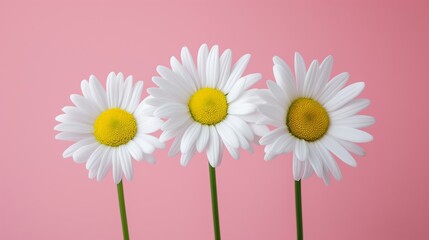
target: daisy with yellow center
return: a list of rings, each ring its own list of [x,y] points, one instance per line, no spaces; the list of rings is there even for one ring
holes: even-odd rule
[[[64,114],[57,116],[56,120],[60,122],[54,129],[61,132],[56,135],[57,139],[76,142],[63,152],[64,157],[72,157],[76,163],[86,163],[86,167],[89,171],[89,177],[93,179],[102,180],[112,167],[114,183],[118,184],[125,175],[127,180],[131,180],[133,176],[132,158],[138,161],[145,159],[148,163],[154,163],[153,153],[156,148],[163,148],[164,144],[150,134],[160,129],[163,121],[151,115],[154,108],[141,102],[141,94],[143,86],[142,80],[134,84],[131,75],[124,80],[123,74],[109,73],[107,80],[107,89],[105,90],[95,76],[90,76],[89,81],[83,80],[81,86],[83,96],[74,94],[70,97],[75,106],[68,106],[63,108]]]
[[[293,174],[296,181],[309,176],[314,172],[318,176],[324,179],[325,183],[329,185],[331,173],[338,181],[341,177],[341,172],[331,153],[350,166],[356,166],[356,162],[350,152],[359,155],[364,155],[363,149],[354,143],[370,142],[373,136],[359,129],[372,125],[375,121],[373,117],[364,115],[355,115],[370,104],[368,99],[356,99],[366,85],[362,82],[355,83],[343,88],[349,76],[346,72],[335,76],[332,80],[328,81],[332,69],[333,59],[330,55],[319,65],[318,61],[314,60],[307,71],[304,61],[300,54],[296,52],[295,59],[295,80],[288,65],[280,57],[274,57],[274,76],[276,81],[267,81],[268,89],[258,92],[264,103],[259,105],[259,109],[265,118],[258,123],[274,125],[275,129],[262,137],[259,142],[265,146],[265,159],[270,160],[281,154],[293,152]]]
[[[273,69],[275,81],[267,81],[268,90],[260,90],[259,94],[264,103],[259,105],[259,110],[265,116],[258,123],[274,125],[274,129],[262,137],[259,142],[265,146],[265,160],[270,160],[281,154],[293,152],[293,173],[295,180],[295,189],[297,240],[303,240],[301,192],[301,179],[310,176],[314,172],[329,185],[331,173],[338,181],[341,177],[341,172],[332,154],[350,166],[356,166],[356,162],[350,152],[359,155],[365,154],[362,148],[355,143],[370,142],[374,137],[359,129],[372,125],[375,121],[374,117],[363,115],[355,115],[370,104],[368,99],[356,99],[366,85],[362,82],[355,83],[343,88],[349,76],[346,72],[336,76],[328,82],[332,69],[333,59],[330,55],[319,65],[318,61],[313,60],[307,72],[304,61],[300,54],[295,53],[295,80],[286,62],[278,57],[273,57],[274,65]]]
[[[232,56],[230,49],[226,50],[219,56],[219,46],[214,46],[209,50],[205,43],[199,49],[196,66],[188,49],[184,47],[181,53],[181,62],[173,56],[171,60],[171,69],[161,66],[156,69],[160,76],[152,79],[159,88],[151,88],[147,90],[151,96],[146,99],[146,103],[155,107],[154,116],[167,120],[161,127],[163,132],[160,137],[161,142],[174,139],[168,155],[173,156],[181,151],[181,165],[186,166],[195,153],[205,151],[209,162],[212,196],[215,235],[215,239],[220,239],[220,235],[217,206],[215,167],[220,166],[224,146],[234,159],[239,159],[239,148],[251,151],[255,135],[262,136],[268,129],[264,126],[254,124],[258,118],[256,103],[255,90],[247,90],[261,78],[261,74],[250,74],[242,77],[250,58],[249,54],[244,55],[231,68]]]
[[[252,152],[252,144],[255,134],[260,136],[267,131],[266,127],[254,124],[257,119],[257,111],[255,103],[254,90],[247,90],[261,78],[261,74],[242,75],[250,59],[250,54],[245,55],[239,59],[231,69],[232,57],[231,51],[227,49],[219,56],[219,46],[214,46],[209,50],[205,43],[200,47],[196,66],[188,49],[184,47],[181,53],[181,62],[173,56],[170,61],[171,69],[159,65],[157,69],[160,76],[152,79],[159,88],[149,88],[147,92],[151,95],[144,102],[155,107],[155,116],[167,120],[161,127],[163,132],[160,137],[161,142],[175,138],[169,153],[171,157],[181,151],[181,165],[186,166],[194,154],[205,150],[211,166],[216,168],[221,163],[224,145],[234,159],[239,159],[239,147]]]

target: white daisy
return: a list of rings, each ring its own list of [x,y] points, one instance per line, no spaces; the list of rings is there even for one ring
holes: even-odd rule
[[[350,152],[359,155],[365,154],[362,148],[354,143],[370,142],[373,138],[371,135],[359,129],[372,125],[375,121],[374,117],[362,115],[355,115],[361,110],[367,107],[371,101],[367,99],[354,99],[361,93],[365,86],[363,82],[355,83],[343,88],[349,77],[349,73],[342,73],[336,76],[332,80],[328,81],[332,69],[333,59],[330,55],[319,65],[318,61],[314,60],[307,71],[304,61],[300,54],[296,52],[295,59],[295,80],[286,62],[277,56],[273,58],[274,64],[273,71],[276,82],[272,81],[267,82],[268,90],[260,90],[260,96],[266,102],[258,107],[265,119],[258,123],[275,125],[275,129],[264,136],[260,139],[260,144],[265,145],[265,160],[270,160],[279,155],[285,153],[293,152],[293,172],[295,180],[310,176],[315,171],[318,176],[324,179],[326,185],[330,182],[329,171],[338,181],[341,177],[341,172],[331,153],[350,166],[356,166],[356,162]]]
[[[239,147],[252,152],[252,143],[255,134],[260,136],[267,131],[266,126],[258,126],[251,123],[256,121],[257,115],[257,109],[254,100],[253,90],[247,90],[262,77],[257,73],[242,76],[250,59],[249,53],[243,56],[231,67],[232,56],[231,50],[227,49],[219,56],[219,46],[214,46],[209,50],[205,43],[199,49],[196,67],[190,52],[186,47],[182,48],[181,57],[182,63],[173,56],[170,61],[171,69],[161,66],[156,67],[160,77],[153,77],[153,81],[160,88],[149,88],[148,92],[151,96],[146,99],[146,103],[157,108],[154,113],[156,117],[164,118],[168,120],[160,127],[163,131],[160,137],[161,142],[175,138],[168,155],[173,156],[181,151],[181,165],[186,166],[196,151],[201,152],[206,149],[207,157],[212,167],[220,166],[224,145],[234,159],[239,159]]]
[[[76,163],[86,163],[86,167],[89,171],[89,178],[103,179],[112,166],[114,183],[119,183],[124,175],[127,180],[131,180],[133,176],[132,158],[138,161],[144,159],[150,163],[156,162],[152,155],[156,148],[163,148],[164,144],[155,137],[148,134],[159,130],[163,121],[153,116],[153,107],[144,104],[141,100],[141,94],[144,82],[138,81],[133,85],[132,75],[125,79],[122,73],[116,75],[112,71],[107,78],[107,92],[94,75],[90,75],[89,81],[83,80],[81,86],[83,95],[73,94],[69,97],[75,106],[67,106],[62,109],[64,113],[55,118],[60,122],[54,129],[61,132],[56,135],[56,139],[74,141],[76,142],[64,151],[63,158],[72,157]]]

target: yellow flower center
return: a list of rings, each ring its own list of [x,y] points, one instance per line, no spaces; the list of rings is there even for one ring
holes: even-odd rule
[[[137,130],[137,123],[133,115],[126,111],[119,108],[112,108],[103,112],[99,115],[95,121],[94,126],[94,134],[97,141],[102,144],[113,147],[117,147],[121,145],[125,144],[135,137]]]
[[[294,136],[300,139],[311,142],[319,139],[324,136],[328,129],[330,120],[329,121],[329,116],[325,108],[318,102],[312,99],[308,98],[299,98],[293,101],[289,109],[286,118],[286,124],[290,133]]]
[[[202,88],[193,94],[190,99],[188,105],[192,118],[196,121],[204,125],[214,125],[220,122],[225,119],[227,115],[228,105],[226,95],[222,92],[216,89],[210,88]]]

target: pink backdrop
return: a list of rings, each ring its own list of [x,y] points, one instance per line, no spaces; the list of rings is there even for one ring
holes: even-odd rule
[[[369,239],[428,239],[429,196],[427,172],[429,161],[427,157],[429,128],[428,87],[429,1],[423,1],[251,1],[152,1],[123,3],[76,1],[61,2],[57,1],[0,1],[0,131],[1,135],[0,174],[0,239],[118,239],[122,238],[116,191],[111,175],[102,182],[88,180],[86,167],[74,163],[71,159],[62,159],[62,151],[70,144],[54,140],[55,117],[63,106],[70,105],[69,94],[80,92],[80,81],[92,74],[104,80],[109,71],[120,71],[146,81],[145,86],[153,86],[150,80],[158,64],[167,65],[171,55],[179,56],[181,47],[187,45],[195,56],[200,43],[219,44],[221,49],[232,48],[235,61],[244,53],[252,53],[252,58],[247,72],[261,72],[265,78],[257,86],[265,88],[265,80],[273,78],[271,57],[278,54],[292,64],[294,51],[300,51],[308,62],[312,58],[321,59],[328,54],[334,55],[334,74],[347,70],[351,75],[350,82],[364,81],[368,84],[362,96],[372,99],[372,105],[363,112],[377,117],[376,125],[367,129],[375,136],[375,141],[364,146],[368,154],[365,158],[358,157],[358,168],[353,168],[340,164],[345,178],[326,187],[321,179],[314,177],[303,182],[304,229],[306,239],[354,240]],[[135,164],[135,179],[124,184],[131,239],[164,240],[169,239],[190,240],[212,239],[212,224],[207,160],[202,154],[193,159],[188,168],[180,167],[178,158],[168,158],[165,151],[157,151],[158,164],[153,166],[143,163]],[[238,162],[226,157],[217,172],[222,236],[226,240],[247,239],[295,239],[294,199],[291,155],[280,157],[268,163],[263,161],[263,149],[257,146],[255,154],[244,153]]]

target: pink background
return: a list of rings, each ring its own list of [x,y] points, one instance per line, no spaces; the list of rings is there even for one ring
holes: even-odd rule
[[[350,82],[364,81],[368,84],[362,96],[372,99],[372,105],[363,112],[377,117],[376,125],[367,129],[375,136],[375,141],[364,145],[368,156],[358,159],[358,168],[352,168],[340,163],[344,178],[326,187],[321,179],[314,177],[303,182],[304,227],[306,239],[354,240],[369,239],[429,239],[428,220],[429,214],[428,167],[428,105],[429,1],[277,1],[137,1],[130,3],[75,1],[34,1],[20,2],[2,0],[0,4],[0,131],[1,135],[0,174],[0,239],[122,239],[116,189],[110,175],[102,182],[88,180],[86,167],[74,163],[71,159],[62,159],[62,152],[70,143],[54,140],[55,117],[63,106],[70,105],[69,94],[80,92],[80,81],[92,74],[104,80],[109,71],[120,71],[146,81],[145,86],[153,86],[150,80],[158,64],[167,65],[172,55],[179,56],[181,47],[187,45],[195,56],[200,43],[219,44],[221,49],[232,48],[234,60],[246,52],[254,55],[246,72],[261,72],[265,78],[257,87],[265,87],[265,80],[273,78],[271,57],[279,54],[289,63],[293,62],[293,51],[300,51],[308,62],[314,58],[321,60],[330,53],[335,57],[334,74],[347,71],[351,74]],[[185,168],[180,166],[178,158],[168,158],[165,151],[157,151],[158,164],[153,166],[143,163],[135,164],[135,179],[124,183],[131,239],[163,240],[170,239],[212,239],[212,224],[207,159],[200,154]],[[239,162],[226,157],[217,172],[222,236],[226,240],[247,239],[295,239],[295,219],[291,155],[280,157],[268,163],[263,161],[263,149],[257,146],[255,154],[243,153]]]

